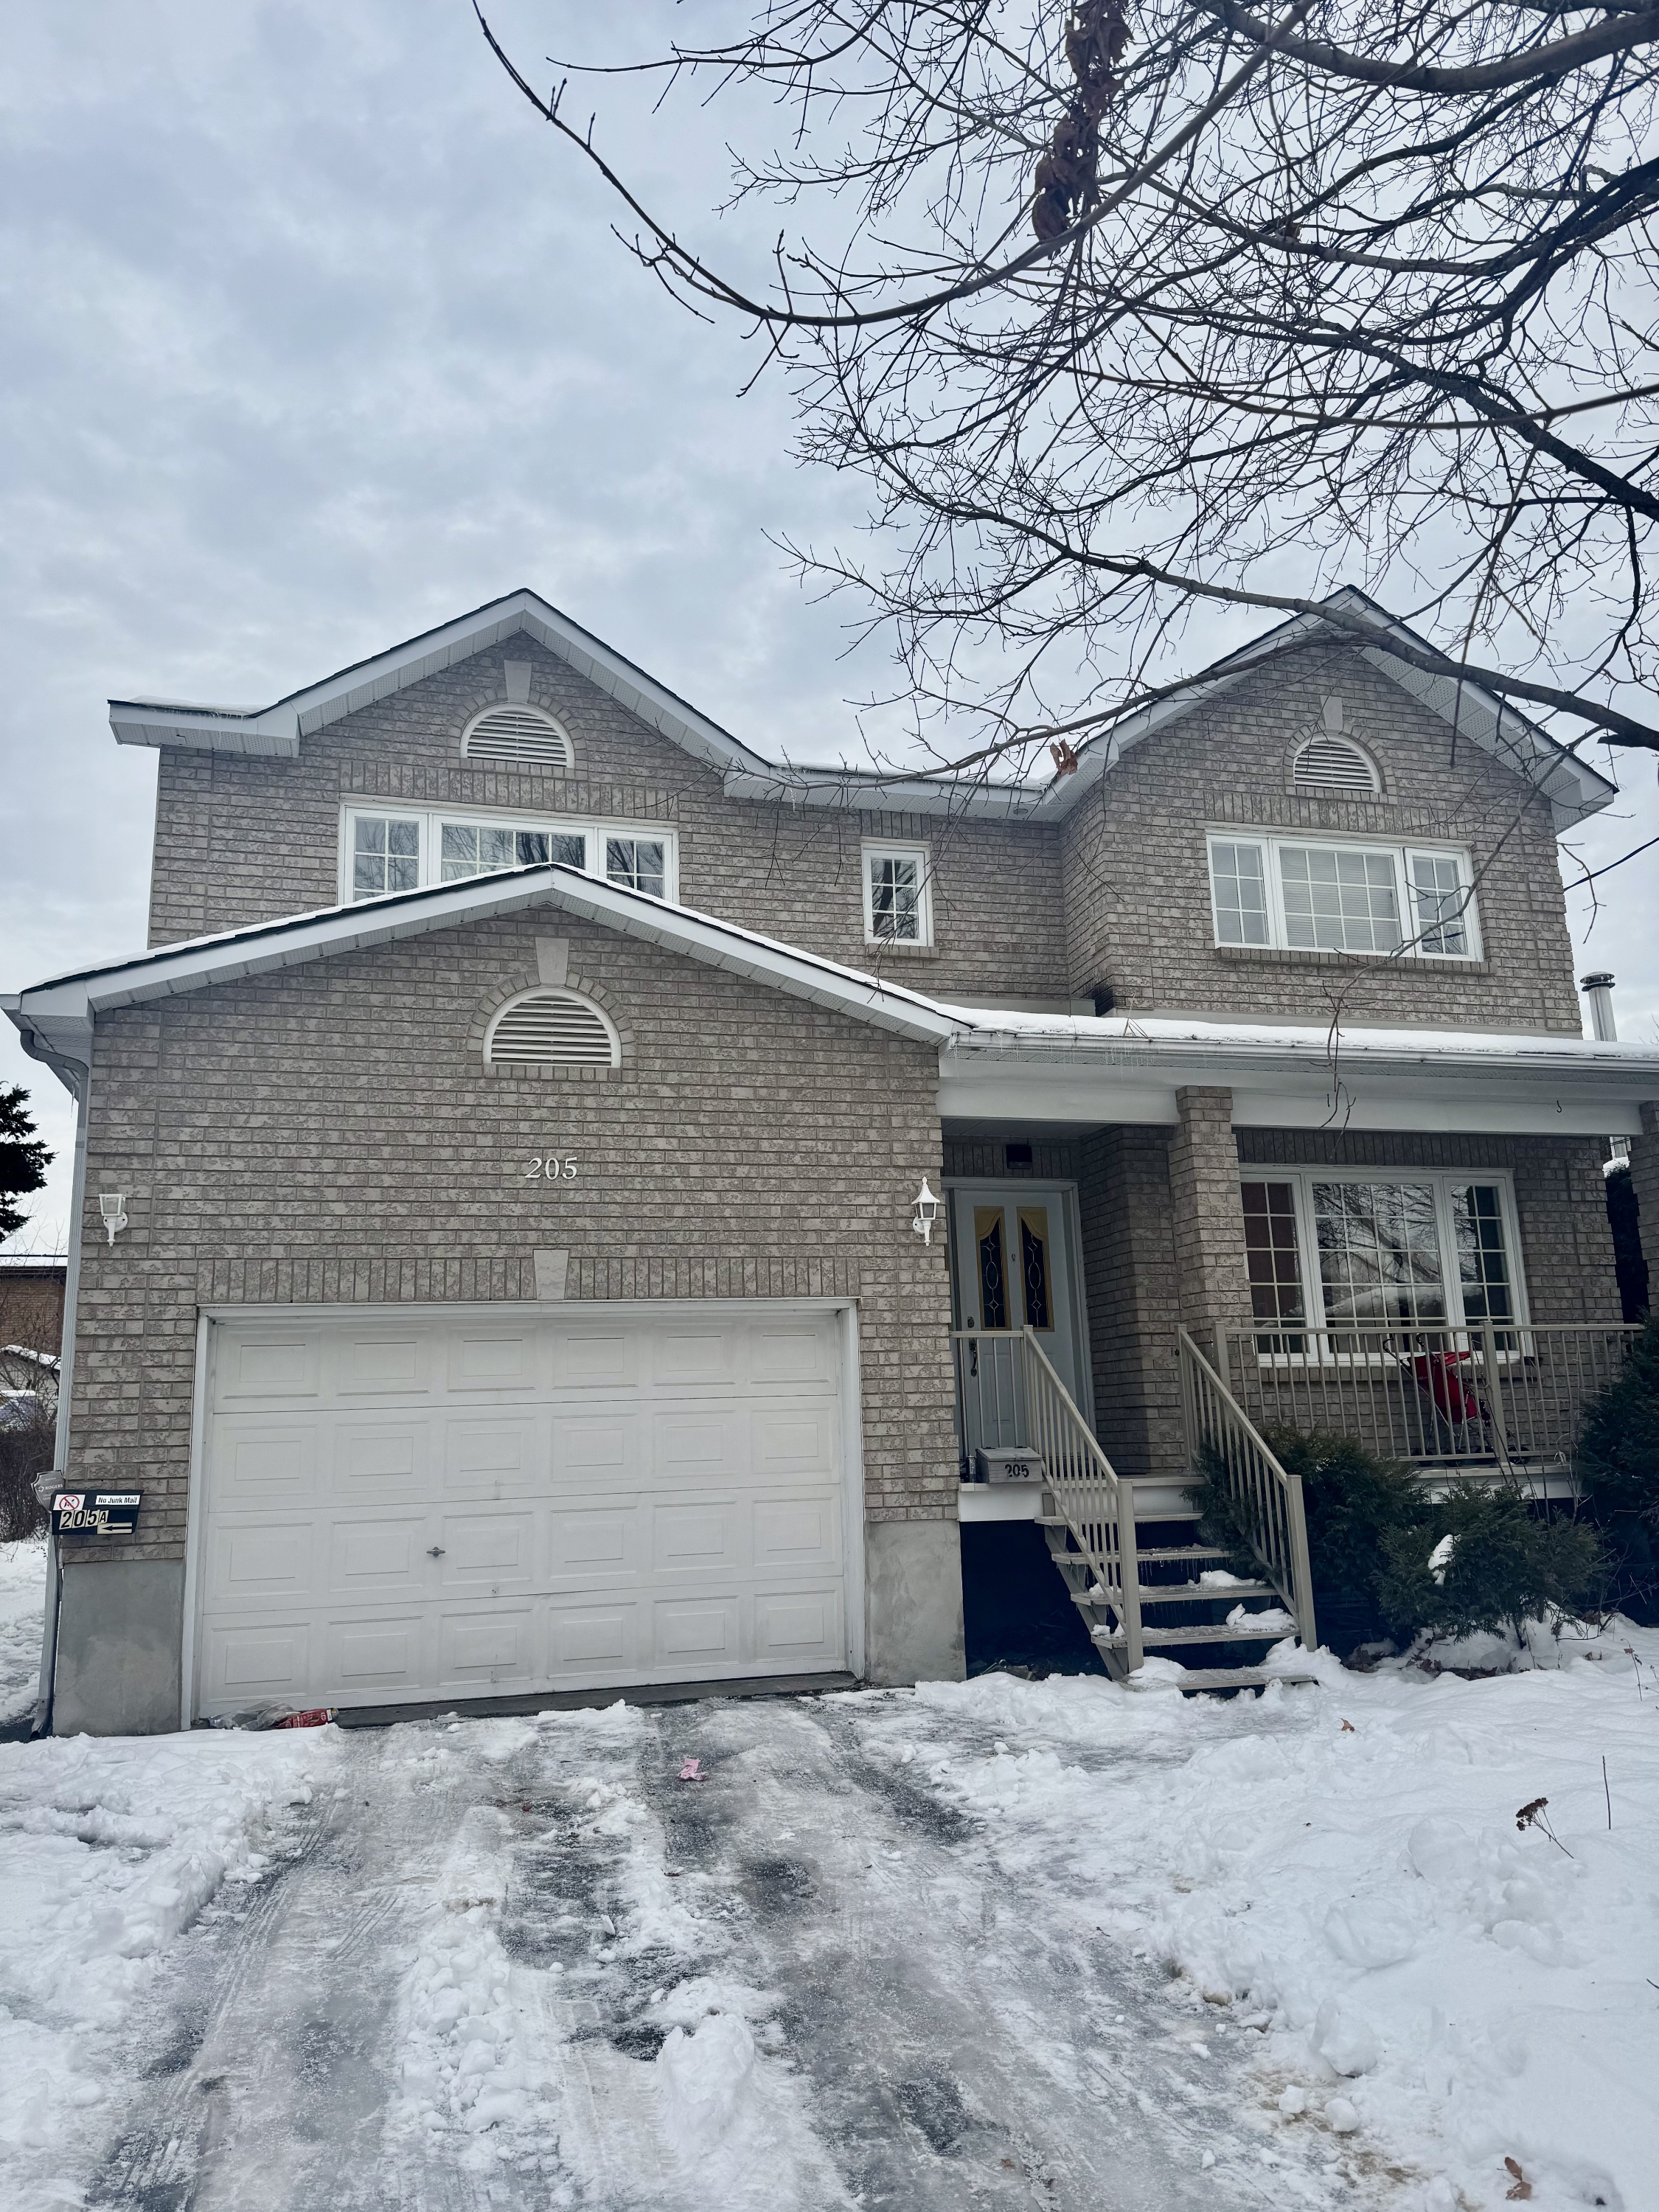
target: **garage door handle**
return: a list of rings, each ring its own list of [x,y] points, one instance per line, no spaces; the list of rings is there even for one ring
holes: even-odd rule
[[[446,1555],[444,1548],[440,1547],[433,1547],[428,1549],[427,1556],[436,1559]]]

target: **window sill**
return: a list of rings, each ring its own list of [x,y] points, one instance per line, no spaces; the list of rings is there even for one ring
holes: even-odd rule
[[[1316,950],[1215,945],[1212,948],[1217,957],[1231,965],[1347,968],[1356,965],[1424,970],[1443,970],[1461,975],[1485,975],[1491,971],[1485,957],[1416,953],[1341,952]]]
[[[940,957],[939,946],[933,945],[873,938],[867,935],[865,941],[867,952],[909,959],[930,959]]]

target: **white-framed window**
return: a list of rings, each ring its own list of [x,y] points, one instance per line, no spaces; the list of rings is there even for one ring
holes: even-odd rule
[[[678,900],[677,842],[673,831],[602,821],[535,820],[459,810],[409,809],[364,802],[343,808],[341,842],[341,898],[345,902],[471,878],[507,868],[556,862],[669,901]]]
[[[863,891],[866,943],[929,946],[933,942],[930,858],[927,847],[868,842],[863,846]]]
[[[1480,957],[1469,855],[1458,849],[1345,841],[1316,841],[1262,831],[1214,831],[1207,840],[1215,938],[1218,945],[1389,954],[1468,960]]]
[[[1261,1167],[1242,1170],[1241,1186],[1253,1318],[1274,1334],[1257,1339],[1263,1351],[1305,1351],[1310,1340],[1292,1332],[1331,1332],[1337,1345],[1341,1329],[1413,1331],[1524,1324],[1528,1317],[1511,1182],[1505,1173]]]

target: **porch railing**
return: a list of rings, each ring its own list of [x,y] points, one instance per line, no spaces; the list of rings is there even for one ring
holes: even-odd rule
[[[1046,1488],[1054,1510],[1064,1521],[1092,1577],[1097,1602],[1109,1607],[1116,1618],[1121,1643],[1115,1656],[1128,1673],[1140,1668],[1144,1656],[1133,1484],[1121,1481],[1032,1329],[1018,1331],[966,1331],[953,1333],[965,1450],[974,1436],[988,1449],[1002,1444],[1028,1451],[1042,1463]]]
[[[1463,1327],[1358,1326],[1322,1329],[1228,1329],[1219,1333],[1218,1364],[1237,1402],[1256,1426],[1324,1431],[1351,1437],[1375,1455],[1429,1467],[1482,1467],[1530,1474],[1571,1468],[1587,1405],[1615,1378],[1639,1328],[1634,1324],[1590,1323],[1522,1326],[1486,1322]]]
[[[1184,1328],[1178,1332],[1179,1374],[1187,1442],[1195,1473],[1208,1474],[1226,1487],[1251,1547],[1295,1620],[1304,1650],[1316,1650],[1316,1632],[1304,1510],[1299,1476],[1282,1466],[1234,1395]]]

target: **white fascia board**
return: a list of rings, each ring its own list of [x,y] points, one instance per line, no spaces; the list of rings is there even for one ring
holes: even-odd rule
[[[1297,615],[1218,661],[1169,698],[1130,714],[1080,749],[1079,767],[1072,776],[1053,779],[1031,811],[1034,819],[1063,818],[1127,750],[1200,702],[1225,690],[1267,659],[1322,636],[1348,646],[1459,732],[1536,787],[1548,800],[1558,834],[1612,802],[1618,788],[1497,696],[1471,679],[1457,683],[1419,669],[1387,651],[1386,639],[1391,635],[1420,650],[1432,650],[1429,642],[1356,589],[1346,586],[1324,603],[1360,620],[1378,634],[1373,646],[1313,613]]]
[[[512,871],[413,893],[396,894],[148,953],[131,961],[43,983],[4,1006],[17,1026],[52,1042],[83,1037],[89,1049],[92,1023],[98,1014],[532,907],[549,904],[919,1041],[939,1043],[959,1031],[963,1024],[921,996],[709,918],[556,866]]]

